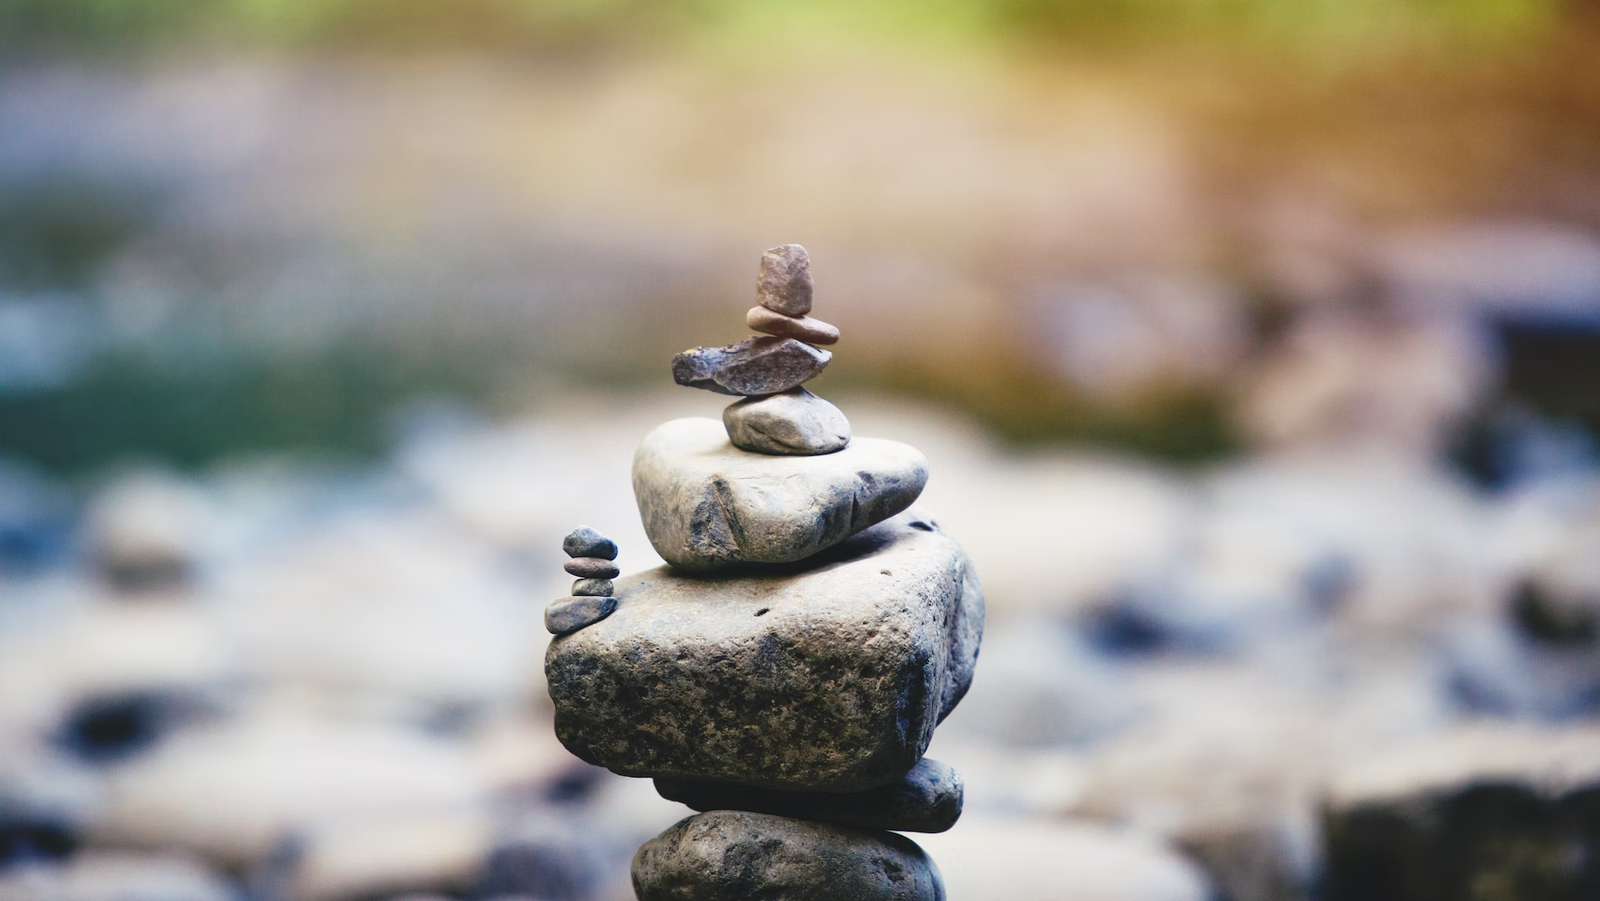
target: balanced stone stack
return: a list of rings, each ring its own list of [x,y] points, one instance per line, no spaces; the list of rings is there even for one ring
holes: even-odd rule
[[[768,334],[720,349],[700,348],[678,355],[672,366],[678,383],[744,397],[716,420],[681,418],[647,435],[634,460],[633,483],[646,534],[668,565],[609,583],[604,602],[573,616],[569,609],[596,596],[556,601],[546,622],[556,634],[545,661],[559,739],[578,757],[626,776],[652,777],[661,796],[700,811],[644,845],[633,859],[633,882],[640,901],[739,899],[943,899],[939,870],[916,844],[897,832],[941,832],[953,826],[962,808],[962,780],[950,767],[922,757],[936,727],[963,697],[973,676],[984,620],[983,594],[967,556],[915,502],[927,480],[926,460],[913,448],[893,441],[852,437],[838,408],[798,387],[830,361],[814,344],[836,342],[838,331],[809,317],[812,281],[804,248],[787,244],[765,254],[751,327]],[[582,529],[565,546],[574,557],[614,559],[614,544],[598,549]],[[615,571],[573,561],[573,574]]]
[[[614,579],[621,573],[615,561],[618,551],[616,543],[590,527],[582,526],[564,538],[563,548],[570,558],[564,569],[570,574],[578,577],[572,588],[572,597],[554,602],[545,611],[545,623],[548,631],[556,635],[565,635],[604,619],[616,609],[618,601],[614,596]]]

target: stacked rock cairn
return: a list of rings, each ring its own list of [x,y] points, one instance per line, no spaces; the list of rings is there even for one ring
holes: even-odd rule
[[[664,423],[645,438],[634,459],[632,479],[646,534],[667,565],[616,580],[615,543],[582,527],[565,540],[575,597],[554,602],[545,618],[554,637],[545,660],[558,737],[576,756],[622,775],[653,778],[659,795],[699,811],[643,845],[633,859],[632,880],[640,901],[816,901],[822,899],[925,901],[945,898],[938,868],[904,832],[940,832],[953,827],[962,809],[962,781],[953,768],[922,757],[937,726],[967,692],[975,666],[985,617],[982,590],[966,555],[926,512],[913,507],[928,478],[926,459],[907,444],[855,437],[839,409],[799,387],[826,367],[839,331],[810,317],[812,285],[805,249],[786,244],[765,253],[749,325],[764,335],[723,348],[696,348],[673,359],[677,383],[742,397],[716,420],[692,417]]]

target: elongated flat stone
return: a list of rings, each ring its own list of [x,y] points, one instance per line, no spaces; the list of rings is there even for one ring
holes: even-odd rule
[[[924,757],[911,771],[892,783],[862,792],[846,793],[779,791],[681,779],[657,778],[654,785],[664,799],[682,803],[698,811],[741,810],[864,828],[933,833],[949,830],[960,817],[963,801],[963,783],[958,773],[951,767]]]
[[[831,360],[831,353],[790,338],[755,337],[721,348],[700,347],[677,354],[672,363],[673,379],[681,385],[737,396],[761,396],[783,392],[800,385],[820,373]]]
[[[758,276],[757,295],[759,304],[775,312],[790,316],[803,316],[811,311],[813,299],[813,282],[809,266],[809,256],[804,247],[797,244],[785,244],[767,250],[762,258]]]
[[[851,436],[850,424],[838,407],[801,387],[780,394],[738,401],[724,410],[723,423],[731,443],[742,450],[769,455],[816,455],[836,452],[847,446]]]
[[[722,810],[687,818],[643,845],[635,855],[631,875],[639,901],[740,901],[746,899],[785,901],[943,901],[945,895],[940,874],[931,859],[910,839],[888,832],[854,829],[754,813]]]
[[[613,579],[620,575],[620,569],[614,561],[595,557],[580,557],[568,561],[564,566],[566,572],[579,578],[594,579]]]
[[[815,345],[831,345],[837,343],[840,338],[839,328],[808,316],[788,316],[757,305],[747,312],[746,325],[754,331],[769,335],[791,338]]]
[[[615,597],[586,597],[560,598],[547,607],[545,613],[545,624],[548,631],[558,636],[569,634],[599,622],[612,614],[617,608],[618,603]]]
[[[801,564],[698,579],[664,566],[617,580],[618,610],[602,622],[551,642],[545,667],[558,737],[577,757],[624,775],[711,781],[774,789],[840,792],[862,791],[897,781],[919,761],[938,724],[969,687],[984,623],[982,589],[963,550],[914,509],[867,530]]]
[[[709,572],[745,563],[785,563],[805,559],[909,507],[921,493],[927,481],[926,458],[909,445],[880,439],[854,438],[847,448],[831,454],[808,456],[774,456],[746,452],[731,445],[723,423],[702,417],[665,422],[644,439],[633,460],[633,486],[647,535],[661,558],[688,572]]]

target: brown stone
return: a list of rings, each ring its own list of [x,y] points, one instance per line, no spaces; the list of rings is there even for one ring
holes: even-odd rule
[[[794,317],[775,312],[762,306],[755,306],[747,312],[747,326],[754,331],[774,336],[795,339],[816,345],[833,345],[841,338],[838,328],[826,322],[806,316]]]
[[[758,301],[761,306],[778,313],[797,317],[806,315],[812,308],[813,285],[809,267],[809,259],[806,250],[799,244],[786,244],[769,249],[762,257],[758,279]]]

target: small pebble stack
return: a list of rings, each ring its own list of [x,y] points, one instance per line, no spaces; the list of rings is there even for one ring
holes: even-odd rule
[[[747,398],[728,407],[722,416],[730,441],[741,450],[772,455],[810,456],[838,452],[850,443],[850,423],[836,407],[799,386],[822,371],[831,360],[831,353],[815,346],[835,344],[841,335],[836,327],[806,315],[812,310],[813,283],[806,249],[794,243],[768,249],[761,261],[757,286],[758,305],[747,312],[746,325],[766,337],[756,337],[722,348],[701,347],[679,354],[673,361],[674,378],[679,384]]]
[[[572,587],[572,597],[556,600],[545,610],[545,623],[547,630],[556,635],[566,635],[603,620],[617,608],[613,580],[621,573],[615,561],[619,549],[614,541],[588,526],[582,526],[567,535],[563,542],[563,549],[571,559],[563,566],[567,573],[578,577]]]

